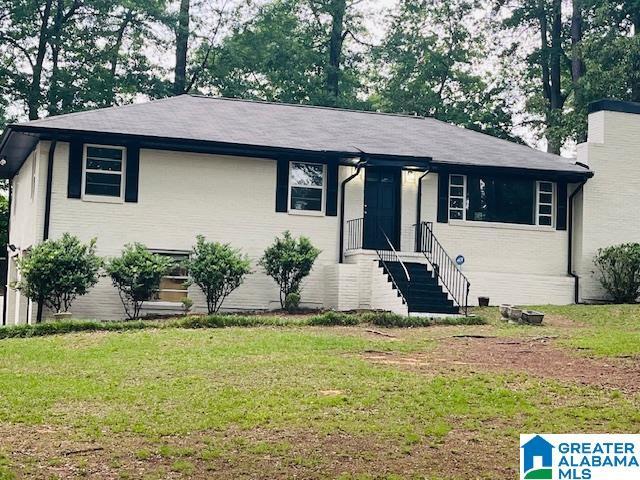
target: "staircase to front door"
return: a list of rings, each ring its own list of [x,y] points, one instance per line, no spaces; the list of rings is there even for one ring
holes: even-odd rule
[[[393,287],[404,301],[408,309],[409,314],[414,313],[425,313],[456,314],[460,313],[458,308],[439,284],[437,278],[432,271],[428,270],[427,264],[395,261],[380,261],[379,265],[384,271]]]

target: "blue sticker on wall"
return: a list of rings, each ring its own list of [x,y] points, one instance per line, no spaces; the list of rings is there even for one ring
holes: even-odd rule
[[[457,265],[461,266],[462,265],[465,263],[465,257],[462,255],[458,255],[455,260]]]

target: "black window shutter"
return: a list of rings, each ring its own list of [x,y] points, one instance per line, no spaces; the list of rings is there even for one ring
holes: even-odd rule
[[[567,182],[559,182],[557,185],[557,198],[556,221],[556,230],[567,230],[567,205],[568,201],[567,194]]]
[[[336,159],[331,159],[327,165],[327,186],[326,190],[327,194],[325,211],[327,216],[337,216],[338,192],[338,171],[339,167]]]
[[[125,202],[138,202],[139,169],[139,163],[140,149],[138,144],[131,144],[127,146],[126,172],[125,181]]]
[[[82,174],[83,150],[83,143],[74,141],[70,143],[68,167],[68,198],[81,198]]]
[[[449,176],[448,172],[438,172],[438,198],[437,221],[440,223],[448,223],[448,206],[449,184]]]
[[[276,207],[276,212],[287,212],[288,210],[287,206],[288,194],[289,168],[289,161],[285,159],[278,159],[277,164]]]

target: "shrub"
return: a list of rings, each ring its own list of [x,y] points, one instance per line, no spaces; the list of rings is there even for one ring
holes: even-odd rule
[[[357,315],[342,313],[340,312],[331,311],[318,315],[312,316],[309,320],[309,325],[322,326],[349,326],[358,325],[361,321],[360,317]]]
[[[243,283],[244,276],[250,273],[250,262],[247,256],[240,253],[240,251],[233,248],[229,245],[216,242],[207,242],[203,236],[198,236],[191,258],[186,262],[192,282],[198,285],[206,296],[208,314],[217,313],[226,297]]]
[[[640,244],[636,243],[629,243],[607,247],[598,250],[594,260],[594,264],[598,270],[600,283],[616,303],[634,303],[640,294]]]
[[[288,294],[285,298],[285,310],[291,314],[299,309],[300,297],[299,293],[293,292]]]
[[[145,246],[139,243],[126,245],[120,257],[111,259],[107,262],[106,269],[112,280],[114,287],[116,287],[128,318],[135,319],[139,317],[140,310],[144,302],[150,300],[159,287],[161,279],[168,271],[173,264],[171,259],[160,255],[151,253]]]
[[[183,314],[186,315],[190,312],[193,306],[193,301],[191,298],[187,297],[182,297],[181,302],[183,309]]]
[[[56,312],[67,312],[74,299],[87,293],[89,289],[97,283],[102,261],[95,253],[96,239],[91,240],[88,244],[84,244],[75,236],[66,233],[58,240],[48,240],[32,248],[27,255],[17,260],[17,265],[21,274],[21,280],[11,286],[33,301],[42,302],[46,306]]]
[[[321,250],[314,247],[308,238],[302,236],[297,240],[291,236],[290,231],[285,231],[282,238],[276,237],[275,242],[266,249],[259,262],[267,274],[273,278],[280,287],[280,304],[284,309],[286,296],[293,293],[300,294],[300,286],[302,281],[310,272]]]

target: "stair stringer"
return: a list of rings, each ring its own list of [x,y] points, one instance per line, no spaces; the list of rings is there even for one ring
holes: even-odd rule
[[[404,316],[408,316],[408,306],[404,303],[402,298],[394,287],[388,275],[377,261],[371,263],[371,308],[375,310],[380,310],[389,311]]]

